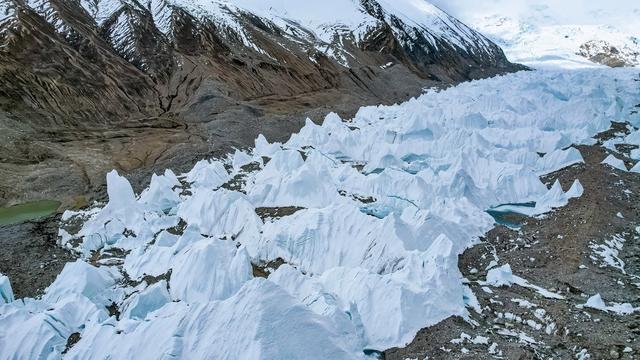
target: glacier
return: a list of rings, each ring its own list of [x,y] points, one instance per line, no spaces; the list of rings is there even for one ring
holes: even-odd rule
[[[189,173],[175,175],[171,170],[152,177],[149,187],[137,195],[125,178],[114,171],[107,175],[108,202],[86,211],[64,213],[59,243],[82,256],[67,266],[40,299],[13,299],[8,278],[0,276],[0,358],[84,359],[93,358],[132,359],[136,358],[303,359],[345,359],[374,358],[377,352],[412,341],[417,331],[454,315],[465,317],[475,304],[458,268],[458,255],[474,244],[495,224],[487,209],[535,202],[526,215],[539,215],[565,205],[584,191],[578,180],[567,190],[558,183],[547,189],[540,176],[584,161],[572,144],[594,144],[593,135],[609,128],[612,120],[640,126],[640,116],[632,110],[640,101],[637,72],[627,69],[587,69],[570,71],[528,71],[463,84],[444,90],[431,90],[402,104],[361,108],[350,121],[330,113],[320,125],[308,120],[302,130],[283,143],[270,143],[260,135],[253,149],[237,150],[226,158],[200,161]],[[295,210],[274,216],[264,216],[262,210],[278,208]],[[66,343],[71,334],[79,334],[77,344]],[[263,278],[255,268],[265,268]]]

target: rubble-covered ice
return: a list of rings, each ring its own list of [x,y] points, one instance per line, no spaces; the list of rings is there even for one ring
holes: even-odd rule
[[[18,358],[108,358],[116,359],[173,357],[267,359],[300,358],[360,358],[411,341],[418,330],[454,315],[465,316],[475,297],[464,284],[457,265],[457,257],[495,224],[486,209],[531,204],[528,216],[554,210],[585,191],[578,180],[567,190],[557,182],[548,190],[539,176],[583,161],[579,151],[570,145],[590,142],[593,135],[609,128],[611,121],[628,121],[637,127],[640,119],[630,111],[639,98],[632,70],[597,70],[565,72],[527,72],[467,83],[442,91],[432,91],[400,105],[363,108],[348,122],[331,113],[321,126],[310,121],[286,143],[270,143],[260,135],[252,151],[237,151],[226,160],[202,160],[188,174],[176,175],[170,171],[152,178],[150,186],[137,197],[127,180],[113,171],[107,175],[109,202],[102,208],[63,215],[60,243],[83,255],[82,259],[68,265],[40,299],[23,299],[0,305],[0,348]],[[495,285],[515,283],[532,289],[547,297],[558,297],[500,268],[504,276],[489,282]],[[64,352],[70,334],[79,333],[79,341]],[[78,232],[65,225],[80,221],[84,224]],[[2,294],[11,294],[2,284]],[[237,181],[237,188],[225,185]]]

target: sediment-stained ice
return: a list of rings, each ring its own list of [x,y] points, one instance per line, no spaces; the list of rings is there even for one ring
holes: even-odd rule
[[[137,197],[127,180],[114,171],[107,176],[109,201],[104,207],[62,216],[61,243],[83,255],[82,259],[68,265],[40,299],[21,299],[0,306],[0,348],[24,358],[138,358],[186,358],[271,359],[294,358],[342,359],[365,358],[378,351],[410,342],[418,330],[454,315],[465,316],[474,303],[457,267],[457,257],[495,224],[487,209],[511,209],[531,216],[549,212],[584,193],[578,180],[567,190],[557,182],[548,189],[538,177],[584,161],[573,144],[593,143],[592,135],[610,128],[610,121],[627,121],[640,126],[640,118],[631,110],[639,102],[635,72],[622,69],[599,69],[569,72],[535,71],[470,82],[442,91],[431,91],[404,104],[363,108],[348,122],[330,113],[321,125],[310,121],[286,143],[270,143],[260,135],[253,150],[237,151],[226,159],[201,161],[187,174],[176,175],[170,171],[152,178],[150,186]],[[81,339],[63,355],[70,334],[78,333]],[[545,296],[559,296],[510,276]],[[76,222],[84,224],[78,232],[67,225]]]

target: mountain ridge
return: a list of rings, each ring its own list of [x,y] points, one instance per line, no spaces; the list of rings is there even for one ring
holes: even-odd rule
[[[271,0],[263,4],[249,1],[85,0],[0,0],[0,77],[1,81],[0,126],[5,132],[0,152],[5,172],[13,175],[0,190],[2,203],[28,200],[41,192],[24,196],[20,184],[28,178],[40,185],[41,167],[48,174],[61,163],[73,164],[76,181],[85,187],[69,191],[78,194],[103,182],[97,175],[113,167],[126,172],[142,168],[141,178],[147,176],[161,157],[165,168],[179,166],[229,148],[249,146],[260,131],[278,140],[302,126],[303,117],[326,114],[328,108],[347,114],[366,104],[393,103],[420,93],[422,88],[453,83],[523,69],[507,60],[499,47],[426,1],[417,9],[409,2],[335,0],[311,9],[287,0]],[[95,148],[94,158],[87,160],[80,148]]]

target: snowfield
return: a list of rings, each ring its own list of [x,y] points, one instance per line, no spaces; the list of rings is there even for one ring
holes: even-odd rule
[[[434,4],[440,7],[487,36],[501,47],[511,61],[538,68],[558,67],[571,68],[597,66],[588,59],[604,52],[616,59],[624,61],[627,66],[640,66],[640,21],[640,5],[637,1],[621,0],[594,1],[574,0],[557,1],[553,0],[486,0],[481,3],[471,0],[434,0]]]
[[[320,126],[310,121],[286,143],[269,143],[261,136],[252,150],[238,151],[225,160],[202,160],[189,173],[177,176],[169,170],[153,178],[148,188],[137,196],[126,179],[114,172],[107,175],[109,203],[86,212],[63,214],[61,244],[84,255],[81,259],[67,265],[42,298],[14,300],[8,280],[0,274],[0,358],[136,359],[185,358],[258,359],[350,359],[371,357],[378,351],[410,342],[418,330],[454,315],[465,316],[476,301],[457,268],[457,257],[495,224],[487,209],[530,202],[526,215],[535,216],[565,205],[583,191],[578,181],[568,190],[556,184],[549,190],[538,176],[583,161],[571,144],[593,143],[592,136],[610,127],[610,121],[627,121],[639,127],[640,115],[631,111],[640,101],[637,72],[626,69],[590,69],[567,72],[551,71],[524,72],[464,84],[442,91],[434,90],[400,105],[362,108],[349,122],[331,113]],[[265,208],[289,209],[285,214],[265,216]],[[67,349],[67,339],[76,332],[80,340]],[[262,267],[267,279],[255,277],[254,266]],[[74,222],[82,225],[72,232]]]

